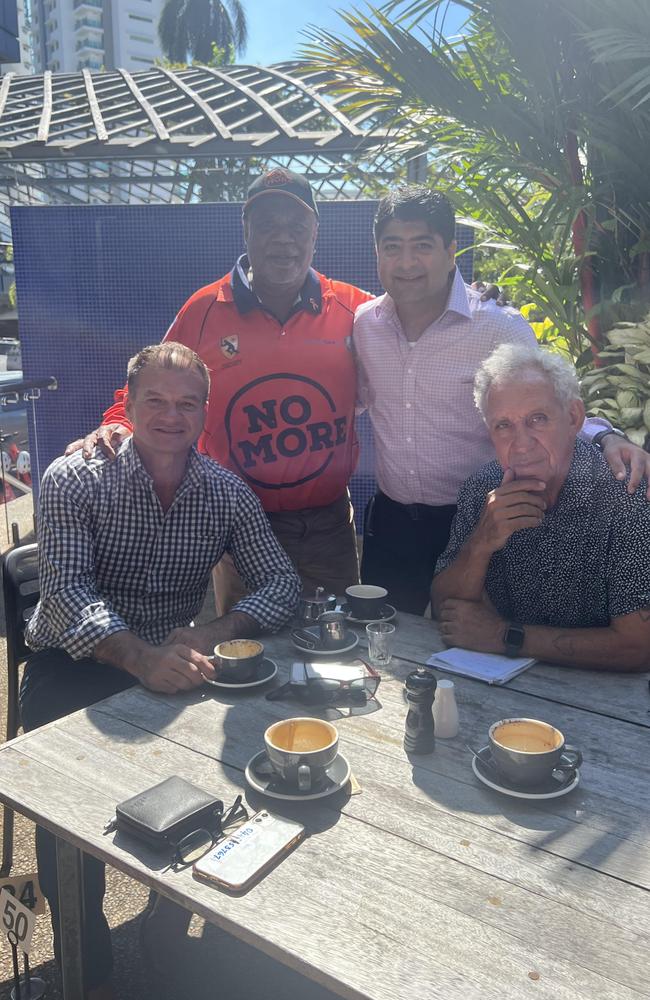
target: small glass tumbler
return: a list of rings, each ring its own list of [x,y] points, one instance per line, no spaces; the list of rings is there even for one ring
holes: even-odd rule
[[[368,642],[369,660],[372,665],[378,667],[386,666],[390,664],[392,656],[395,628],[394,624],[382,621],[370,622],[366,627]]]

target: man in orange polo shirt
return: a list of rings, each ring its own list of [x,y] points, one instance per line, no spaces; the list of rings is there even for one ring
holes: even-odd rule
[[[354,310],[372,296],[348,284],[330,280],[310,267],[318,231],[318,210],[306,178],[279,167],[259,177],[251,186],[242,216],[247,252],[237,262],[232,272],[198,291],[184,304],[165,337],[195,349],[210,371],[211,390],[200,450],[243,477],[259,496],[275,532],[296,567],[307,591],[321,585],[338,594],[358,579],[356,540],[347,484],[356,464],[358,447],[354,429],[356,378],[351,338]],[[112,452],[131,431],[124,411],[125,389],[117,391],[115,404],[104,414],[103,425],[84,440],[84,451],[89,456],[98,442]],[[217,572],[218,603],[223,612],[239,595],[239,585],[231,565],[222,561]]]

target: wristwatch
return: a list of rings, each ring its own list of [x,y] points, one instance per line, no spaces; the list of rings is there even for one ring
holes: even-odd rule
[[[523,626],[517,622],[510,622],[506,627],[503,634],[503,640],[505,648],[505,654],[509,657],[515,657],[519,655],[525,639],[525,631]]]
[[[592,445],[599,447],[602,451],[602,442],[605,437],[613,434],[626,440],[628,440],[624,432],[616,428],[613,427],[609,428],[605,428],[594,435],[591,439]]]

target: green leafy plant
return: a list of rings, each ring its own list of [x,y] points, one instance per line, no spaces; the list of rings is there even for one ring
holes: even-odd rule
[[[589,414],[607,418],[615,426],[623,430],[634,443],[646,447],[650,444],[650,312],[638,323],[621,322],[607,333],[607,347],[600,352],[601,366],[586,373],[582,381],[583,394]]]
[[[331,85],[350,110],[390,124],[394,140],[428,151],[434,163],[432,181],[447,185],[460,211],[484,227],[484,238],[513,245],[524,265],[504,277],[514,286],[527,285],[530,300],[554,326],[556,336],[566,341],[575,360],[589,343],[596,356],[611,317],[608,303],[616,289],[627,289],[617,305],[622,309],[629,301],[643,299],[650,289],[650,86],[647,53],[650,48],[650,17],[642,0],[457,0],[469,16],[460,37],[445,36],[445,0],[393,1],[382,7],[343,13],[344,31],[314,31],[305,55],[315,66],[337,78]]]

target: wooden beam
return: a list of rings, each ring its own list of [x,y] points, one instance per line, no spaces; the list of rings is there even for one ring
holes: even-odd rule
[[[92,80],[91,72],[85,67],[82,72],[88,102],[96,134],[99,141],[106,141],[109,136],[104,123]]]
[[[285,137],[292,138],[299,138],[299,135],[287,121],[277,112],[273,106],[253,90],[220,70],[206,66],[202,68],[204,72],[208,73],[221,80],[246,96],[251,102],[253,106],[267,115]]]
[[[169,139],[169,133],[162,120],[153,107],[144,95],[129,72],[121,68],[117,70],[124,80],[139,107],[145,114],[151,123],[158,139],[164,141]]]
[[[232,135],[230,131],[225,125],[210,105],[178,76],[177,74],[170,70],[162,67],[158,67],[159,72],[163,73],[174,85],[190,98],[219,136],[225,139],[231,139]]]
[[[11,82],[15,75],[13,72],[9,72],[4,75],[0,89],[0,119],[3,114],[7,99]]]
[[[36,138],[37,142],[42,143],[46,143],[48,138],[52,112],[52,75],[51,71],[46,71],[43,76],[43,105]]]

